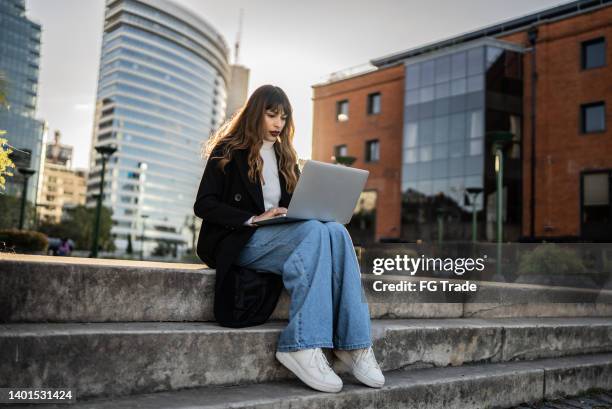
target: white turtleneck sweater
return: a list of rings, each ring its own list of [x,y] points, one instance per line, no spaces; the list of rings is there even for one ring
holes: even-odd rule
[[[262,190],[264,202],[264,207],[266,211],[274,207],[277,207],[279,203],[281,195],[280,182],[278,174],[278,167],[274,147],[275,141],[268,141],[264,139],[263,144],[260,150],[260,156],[263,161],[263,172]],[[254,215],[246,221],[245,224],[251,224]]]
[[[274,149],[275,141],[270,141],[264,140],[260,151],[260,155],[264,163],[263,170],[263,178],[262,187],[264,202],[264,207],[266,211],[273,207],[277,207],[280,201],[281,193],[276,155]]]

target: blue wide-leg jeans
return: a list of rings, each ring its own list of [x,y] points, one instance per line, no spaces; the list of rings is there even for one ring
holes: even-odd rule
[[[334,222],[308,221],[288,223],[258,227],[241,252],[235,264],[254,269],[268,271],[282,276],[283,282],[290,295],[289,323],[279,337],[277,350],[283,352],[319,347],[324,348],[351,349],[366,348],[372,346],[369,309],[362,289],[360,269],[351,238],[344,225]]]

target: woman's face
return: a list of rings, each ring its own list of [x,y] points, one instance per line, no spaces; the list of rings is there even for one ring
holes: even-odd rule
[[[267,140],[275,140],[280,134],[284,127],[286,122],[287,116],[281,108],[276,111],[270,110],[266,110],[264,114],[264,120],[266,133],[263,137]]]

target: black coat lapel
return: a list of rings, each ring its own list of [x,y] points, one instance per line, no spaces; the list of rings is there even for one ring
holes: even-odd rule
[[[260,214],[265,211],[264,204],[261,182],[257,181],[258,182],[254,183],[249,180],[248,173],[248,150],[239,149],[241,150],[235,150],[237,167],[238,167],[240,175],[247,190],[252,197],[255,203]]]
[[[244,149],[234,151],[238,154],[236,157],[240,175],[249,193],[252,197],[258,208],[260,214],[266,211],[265,210],[262,187],[260,180],[256,183],[251,182],[248,177],[248,150]],[[278,174],[280,184],[281,196],[279,203],[279,207],[288,207],[291,197],[291,195],[287,192],[285,180],[280,170]],[[275,153],[277,160],[277,164],[280,163],[280,157],[275,148]]]

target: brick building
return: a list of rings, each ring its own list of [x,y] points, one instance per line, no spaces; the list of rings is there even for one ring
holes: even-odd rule
[[[500,136],[509,138],[504,144],[502,218],[504,225],[504,240],[516,241],[530,239],[612,241],[612,132],[610,128],[610,106],[612,99],[612,50],[608,43],[612,37],[612,1],[582,1],[573,2],[435,43],[372,60],[368,71],[331,80],[314,86],[313,159],[330,162],[333,156],[354,156],[354,166],[371,171],[364,195],[373,211],[372,226],[358,218],[350,226],[361,242],[388,238],[433,240],[441,235],[447,240],[468,240],[472,233],[472,211],[477,213],[479,240],[493,240],[495,236],[496,205],[496,177],[493,144]]]
[[[397,148],[402,133],[404,74],[404,70],[401,65],[377,70],[369,74],[357,76],[345,81],[340,81],[324,86],[315,86],[314,109],[314,131],[312,159],[330,162],[333,156],[354,156],[356,160],[353,166],[369,170],[370,174],[365,191],[365,196],[374,194],[378,209],[384,209],[385,216],[381,217],[379,212],[375,225],[377,236],[399,236],[399,219],[401,211],[401,149]],[[376,143],[379,147],[378,158],[366,157],[367,148],[374,149]],[[378,98],[377,112],[368,102]],[[345,110],[344,116],[337,119],[340,108]]]
[[[61,136],[59,131],[54,131],[54,141],[46,144],[46,154],[41,189],[37,209],[37,216],[39,220],[54,223],[59,223],[62,219],[63,211],[67,208],[85,204],[86,196],[86,187],[87,171],[80,169],[72,169],[72,165],[73,147],[60,142]]]

